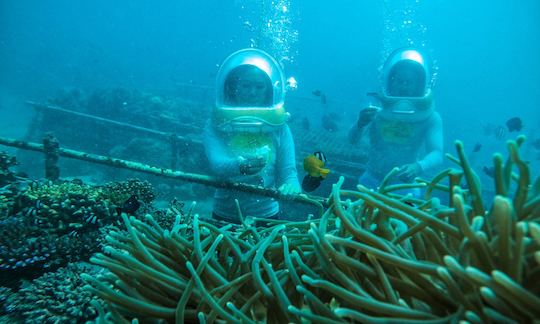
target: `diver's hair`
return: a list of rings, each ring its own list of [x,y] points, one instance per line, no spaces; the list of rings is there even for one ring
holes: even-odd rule
[[[414,91],[413,97],[423,97],[425,93],[426,89],[426,73],[423,66],[419,63],[415,61],[411,60],[403,60],[394,64],[391,69],[388,75],[387,84],[387,91],[390,96],[399,96],[391,86],[391,81],[399,71],[406,70],[412,71],[415,77],[418,82],[418,87]]]
[[[273,93],[272,84],[270,79],[266,73],[262,70],[254,65],[244,64],[232,69],[225,79],[223,90],[224,92],[223,96],[225,105],[238,106],[242,106],[246,103],[239,102],[235,91],[237,82],[249,73],[255,73],[263,77],[265,84],[266,88],[266,92],[263,104],[264,107],[268,107],[272,106],[273,98]]]

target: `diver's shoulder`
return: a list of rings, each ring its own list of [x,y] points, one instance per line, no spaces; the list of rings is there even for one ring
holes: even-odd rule
[[[291,132],[289,125],[287,123],[283,123],[285,124],[278,125],[274,127],[275,132],[281,133]]]

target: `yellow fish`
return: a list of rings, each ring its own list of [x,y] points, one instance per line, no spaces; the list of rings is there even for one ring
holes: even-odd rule
[[[324,179],[330,173],[330,169],[324,168],[326,160],[325,155],[321,152],[316,152],[313,154],[306,156],[303,163],[304,169],[310,176],[315,177],[320,177]]]

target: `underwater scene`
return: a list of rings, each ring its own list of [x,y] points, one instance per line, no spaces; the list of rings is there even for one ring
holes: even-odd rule
[[[540,2],[536,0],[509,1],[421,0],[211,0],[115,1],[21,0],[0,2],[0,323],[540,323]]]

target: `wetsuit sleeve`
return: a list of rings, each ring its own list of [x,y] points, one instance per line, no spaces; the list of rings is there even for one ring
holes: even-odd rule
[[[365,136],[366,130],[370,124],[360,128],[356,122],[355,122],[353,126],[350,129],[348,135],[348,139],[351,144],[356,144]]]
[[[300,186],[297,173],[295,154],[295,147],[292,135],[289,127],[286,124],[281,131],[276,163],[277,163],[278,179],[278,186],[287,183],[297,185],[298,187]]]
[[[211,169],[214,174],[225,177],[240,175],[240,172],[237,159],[229,157],[226,150],[224,142],[218,135],[214,129],[210,124],[207,124],[204,130],[204,142],[205,152]]]
[[[435,113],[431,124],[427,133],[426,140],[426,149],[427,155],[423,159],[418,162],[424,172],[425,171],[431,169],[443,163],[443,130],[441,116],[437,113]]]

